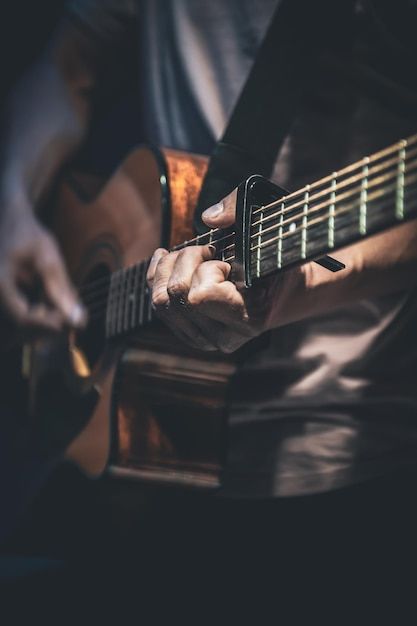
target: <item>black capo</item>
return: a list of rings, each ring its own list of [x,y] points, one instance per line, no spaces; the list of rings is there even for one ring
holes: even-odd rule
[[[236,266],[234,269],[234,278],[237,284],[246,287],[251,287],[252,281],[250,262],[251,222],[253,208],[265,206],[288,195],[286,191],[260,175],[253,175],[239,185],[237,193],[236,218],[236,231],[235,252]],[[333,272],[339,271],[345,268],[344,264],[330,256],[326,255],[315,260],[315,262]]]

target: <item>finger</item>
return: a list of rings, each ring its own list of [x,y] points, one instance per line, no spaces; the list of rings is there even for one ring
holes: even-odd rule
[[[245,326],[247,318],[244,300],[242,296],[233,283],[228,280],[231,268],[229,264],[221,261],[209,261],[198,268],[194,274],[188,296],[188,300],[192,309],[212,319],[225,324],[241,325]]]
[[[0,296],[3,304],[6,310],[13,322],[23,329],[51,331],[53,332],[61,330],[63,326],[63,319],[59,312],[52,311],[44,305],[38,305],[35,307],[30,307],[27,300],[12,281],[2,281],[0,288]]]
[[[153,271],[153,277],[151,278],[152,298],[152,306],[157,311],[163,308],[167,308],[169,305],[169,297],[167,289],[167,285],[176,261],[179,252],[171,252],[163,251],[163,253],[158,255],[155,263],[156,265]]]
[[[205,350],[211,350],[215,348],[204,336],[196,326],[188,318],[186,307],[182,305],[174,298],[171,299],[168,293],[167,286],[180,253],[179,251],[169,253],[162,249],[158,249],[154,255],[153,266],[149,273],[152,287],[152,305],[158,316],[180,339],[184,340],[190,345]]]
[[[170,297],[168,290],[168,283],[171,277],[178,259],[184,251],[178,251],[169,253],[163,249],[158,249],[154,254],[151,260],[147,275],[148,283],[152,288],[152,305],[158,317],[182,340],[193,347],[205,350],[213,350],[217,348],[204,336],[196,325],[190,320],[188,315],[185,301],[181,304],[179,300],[174,294]],[[204,258],[214,253],[211,249],[203,251],[198,250],[199,263]],[[196,256],[196,252],[191,252],[190,259]]]
[[[52,305],[62,316],[66,323],[76,328],[83,327],[86,321],[86,313],[78,299],[72,286],[60,255],[54,244],[49,239],[44,246],[41,254],[35,256],[35,267],[41,276],[45,292]]]
[[[154,253],[151,259],[148,267],[146,279],[148,284],[149,288],[152,289],[155,273],[158,264],[160,259],[168,254],[167,250],[162,248],[158,248]]]
[[[237,188],[231,192],[231,193],[218,203],[207,209],[202,214],[202,219],[206,225],[212,228],[225,228],[231,225],[235,222],[237,193]]]
[[[187,298],[193,275],[195,271],[200,265],[213,257],[216,251],[215,247],[211,245],[204,246],[192,246],[179,251],[167,285],[167,290],[170,301],[170,305],[165,314],[168,323],[174,330],[179,329],[193,341],[195,347],[213,350],[217,349],[216,338],[216,331],[213,327],[213,322],[195,313],[187,305]]]
[[[21,324],[28,310],[29,305],[27,301],[19,291],[14,283],[10,280],[6,279],[2,279],[0,283],[0,297],[3,305],[6,311],[13,320],[15,322],[19,325]]]
[[[213,259],[216,251],[215,247],[211,245],[193,246],[179,251],[167,284],[167,291],[170,298],[171,302],[183,301],[186,302],[193,275],[196,269],[203,263],[209,260]]]
[[[24,326],[28,331],[59,332],[63,329],[66,320],[64,320],[60,312],[56,310],[53,310],[43,304],[39,304],[29,307],[24,319]]]

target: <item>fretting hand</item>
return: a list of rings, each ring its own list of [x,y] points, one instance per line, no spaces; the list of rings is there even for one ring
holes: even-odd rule
[[[220,350],[224,352],[232,352],[251,339],[268,329],[270,313],[273,308],[271,297],[276,288],[276,277],[250,289],[241,291],[229,280],[231,267],[229,263],[215,259],[216,250],[213,245],[187,247],[179,251],[169,252],[164,249],[157,249],[151,260],[147,276],[148,284],[152,291],[152,303],[157,314],[173,331],[177,336],[195,348],[206,350]],[[234,191],[221,202],[205,211],[202,216],[205,224],[211,228],[226,228],[235,222],[236,192]]]

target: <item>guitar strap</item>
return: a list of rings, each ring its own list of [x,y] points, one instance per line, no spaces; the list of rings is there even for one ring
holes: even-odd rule
[[[352,0],[280,0],[245,84],[222,137],[211,155],[208,170],[200,194],[195,216],[195,227],[197,232],[204,232],[208,228],[201,222],[201,214],[204,209],[219,201],[229,193],[243,180],[255,173],[270,177],[277,154],[297,114],[304,94],[313,84],[319,65],[320,52],[342,32],[347,32],[353,4]],[[335,27],[342,22],[342,28]]]

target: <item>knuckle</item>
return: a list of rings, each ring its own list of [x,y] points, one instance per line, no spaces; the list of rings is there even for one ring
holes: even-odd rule
[[[163,258],[168,255],[167,251],[163,248],[157,248],[153,254],[150,260],[148,269],[148,273],[154,273],[156,267]]]
[[[48,254],[46,254],[43,258],[41,262],[41,266],[43,270],[49,274],[51,274],[55,273],[58,268],[58,265],[57,260]]]
[[[60,258],[57,249],[50,245],[45,245],[41,250],[40,255],[39,262],[42,269],[49,272],[54,272],[58,269],[60,262]]]
[[[173,254],[177,254],[178,253],[173,253],[165,252],[165,254],[161,254],[156,260],[157,269],[166,267],[164,266],[171,263],[173,257],[172,256]]]
[[[190,249],[185,248],[181,248],[177,253],[177,260],[182,260],[189,250]]]
[[[192,308],[197,307],[201,305],[204,300],[204,291],[200,289],[194,289],[189,292],[188,297],[188,303]]]
[[[188,291],[188,287],[186,283],[178,278],[174,277],[174,278],[170,279],[167,286],[167,291],[170,298],[177,298],[186,295]]]
[[[211,272],[213,265],[212,266],[213,261],[208,261],[196,267],[194,274],[196,279],[201,282],[205,281],[208,278],[210,278]]]
[[[157,309],[166,308],[169,303],[169,299],[167,291],[164,289],[154,289],[152,293],[152,304],[155,309]]]

